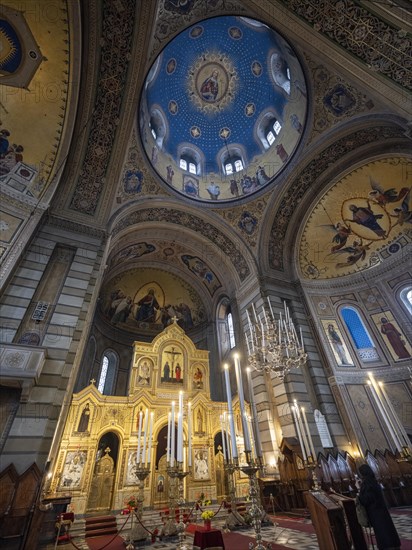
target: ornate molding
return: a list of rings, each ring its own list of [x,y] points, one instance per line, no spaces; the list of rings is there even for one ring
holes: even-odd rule
[[[120,7],[119,3],[105,0],[101,14],[103,18],[101,44],[101,52],[97,93],[84,160],[70,204],[70,209],[89,215],[94,214],[105,183],[105,178],[111,156],[121,112],[123,93],[126,82],[133,43],[133,31],[136,11],[135,0],[123,0]]]
[[[410,90],[412,86],[411,71],[412,67],[411,58],[411,41],[406,32],[383,20],[352,0],[340,0],[336,2],[323,2],[319,3],[315,0],[303,2],[299,0],[280,0],[283,5],[301,19],[305,20],[313,29],[334,42],[339,46],[364,63],[372,70],[385,76],[398,85]]]

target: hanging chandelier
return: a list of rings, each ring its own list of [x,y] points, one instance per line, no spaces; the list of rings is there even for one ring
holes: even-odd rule
[[[269,298],[267,298],[269,308],[268,312],[263,305],[262,314],[257,316],[254,304],[252,303],[253,321],[247,310],[248,330],[245,335],[248,352],[248,358],[249,366],[260,372],[274,373],[282,381],[292,368],[303,367],[307,362],[307,355],[305,351],[301,328],[298,336],[295,326],[285,302],[284,303],[284,313],[279,313],[279,318],[275,319]]]

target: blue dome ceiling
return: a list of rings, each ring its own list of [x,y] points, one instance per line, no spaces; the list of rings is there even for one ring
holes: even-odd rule
[[[258,21],[240,17],[224,16],[202,21],[182,32],[167,45],[153,65],[147,77],[140,105],[140,125],[143,144],[155,170],[175,190],[195,200],[221,202],[236,200],[252,195],[273,182],[294,152],[301,138],[307,110],[306,89],[302,69],[292,49],[280,35]]]

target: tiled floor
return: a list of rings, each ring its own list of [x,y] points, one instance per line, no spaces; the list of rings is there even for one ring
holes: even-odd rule
[[[311,523],[310,519],[303,519],[299,522],[296,522],[296,529],[281,527],[282,519],[278,519],[278,523],[274,525],[267,525],[262,527],[262,535],[264,541],[282,545],[289,549],[304,550],[319,550],[316,535],[302,531],[300,526]],[[404,541],[401,549],[412,549],[412,507],[400,509],[392,509],[391,514],[401,540]],[[138,545],[138,548],[144,548],[156,550],[176,550],[178,542],[177,536],[169,539],[165,539],[152,544],[149,542],[143,542]],[[84,541],[76,540],[74,545],[70,544],[58,545],[59,550],[73,550],[77,547],[81,550],[88,550],[88,546]],[[239,533],[252,537],[254,537],[254,533],[253,528],[249,529],[242,529]],[[186,535],[185,541],[188,550],[192,548],[192,535]],[[45,550],[53,550],[54,545],[49,545]],[[238,548],[226,548],[226,550],[238,550]],[[109,546],[104,550],[110,550]]]

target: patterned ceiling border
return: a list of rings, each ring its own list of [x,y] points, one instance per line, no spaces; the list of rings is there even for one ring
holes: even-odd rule
[[[274,223],[271,230],[269,244],[269,264],[271,268],[283,270],[284,266],[283,252],[286,233],[291,218],[306,192],[310,189],[318,177],[330,166],[348,153],[368,144],[396,138],[405,138],[402,128],[380,126],[357,131],[340,139],[324,150],[308,164],[305,168],[289,186],[274,217]]]
[[[387,77],[397,84],[412,90],[412,46],[411,39],[404,30],[391,25],[357,4],[352,0],[340,0],[336,2],[313,0],[302,2],[302,0],[281,0],[279,1],[296,15],[311,25],[314,30],[326,36],[355,57],[365,63],[373,70]]]
[[[123,0],[119,10],[119,3],[108,0],[104,0],[101,12],[103,18],[102,27],[100,64],[96,98],[87,146],[81,170],[69,208],[88,215],[94,215],[105,181],[105,176],[116,134],[117,125],[120,115],[123,94],[122,94],[126,81],[133,42],[133,31],[136,7],[136,0]]]
[[[250,273],[249,267],[238,246],[218,229],[211,224],[198,217],[191,214],[168,208],[151,208],[137,211],[130,214],[114,226],[112,236],[116,235],[121,231],[129,227],[140,223],[149,222],[165,222],[175,224],[187,228],[204,236],[212,242],[230,259],[239,275],[241,281],[244,281]]]

